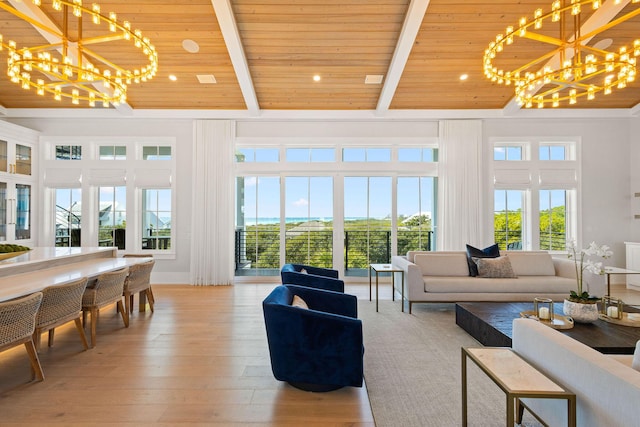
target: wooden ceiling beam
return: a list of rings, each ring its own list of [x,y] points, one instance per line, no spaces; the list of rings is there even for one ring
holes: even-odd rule
[[[241,41],[237,25],[229,0],[211,0],[230,58],[234,68],[239,85],[245,101],[246,106],[251,116],[259,116],[260,112],[260,108],[246,58]]]
[[[409,6],[401,32],[388,70],[384,80],[384,85],[377,103],[376,112],[377,115],[383,115],[388,111],[409,56],[422,23],[430,0],[412,0]]]

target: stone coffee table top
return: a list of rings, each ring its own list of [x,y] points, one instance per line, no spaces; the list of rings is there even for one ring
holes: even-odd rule
[[[456,324],[485,346],[511,347],[512,329],[513,319],[520,317],[520,312],[533,310],[533,302],[495,302],[456,303]],[[559,331],[605,354],[633,354],[637,342],[640,338],[640,328],[618,325],[600,320],[590,324],[575,323],[574,328]],[[554,311],[561,314],[563,312],[562,303],[554,303]],[[626,305],[624,310],[628,312],[640,312],[640,310]]]

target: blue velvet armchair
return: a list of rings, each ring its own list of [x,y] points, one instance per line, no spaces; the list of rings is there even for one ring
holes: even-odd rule
[[[281,274],[282,284],[291,284],[344,293],[344,281],[338,278],[338,271],[336,270],[323,268],[300,264],[285,264],[281,270]],[[306,273],[302,272],[303,269]]]
[[[293,285],[279,285],[263,300],[263,310],[272,368],[275,378],[303,390],[321,392],[333,390],[346,386],[362,387],[363,377],[363,348],[362,322],[357,317],[357,301],[355,296],[341,293]],[[308,305],[308,309],[291,305],[295,294]]]

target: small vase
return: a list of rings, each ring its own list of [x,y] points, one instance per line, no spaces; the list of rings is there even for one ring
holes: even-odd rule
[[[584,323],[592,323],[599,319],[599,314],[597,304],[594,303],[590,304],[571,301],[564,299],[563,311],[566,316],[570,316],[575,322]]]

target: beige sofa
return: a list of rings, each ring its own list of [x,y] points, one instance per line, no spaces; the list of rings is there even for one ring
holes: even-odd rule
[[[516,319],[513,323],[512,349],[519,355],[550,377],[566,387],[576,394],[577,416],[577,427],[619,427],[640,426],[638,403],[640,399],[640,372],[631,368],[633,355],[605,355],[551,328],[531,319]],[[566,402],[561,400],[541,399],[523,399],[523,403],[549,426],[567,426]]]
[[[501,253],[508,256],[516,278],[483,278],[469,276],[466,251],[409,251],[406,256],[392,256],[392,267],[404,270],[404,295],[409,304],[409,314],[413,303],[440,302],[487,301],[533,301],[533,297],[547,297],[559,302],[569,295],[570,291],[576,288],[576,274],[574,262],[563,255],[552,257],[547,251],[508,251]],[[606,284],[604,276],[585,273],[584,282],[588,284],[589,291],[592,295],[605,296]],[[396,283],[397,291],[401,292],[400,283]]]

